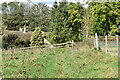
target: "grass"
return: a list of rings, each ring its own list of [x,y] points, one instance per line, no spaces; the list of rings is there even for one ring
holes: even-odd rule
[[[21,50],[17,50],[13,53],[12,54],[10,50],[6,51],[3,51],[3,64],[4,62],[3,69],[3,77],[6,78],[117,78],[118,76],[118,61],[117,56],[112,56],[108,54],[108,55],[102,52],[99,52],[93,49],[89,49],[89,48],[84,46],[84,47],[67,48],[63,48],[45,49],[39,49]]]

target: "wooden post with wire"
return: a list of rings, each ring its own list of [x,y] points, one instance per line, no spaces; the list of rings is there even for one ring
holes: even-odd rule
[[[118,55],[120,58],[120,22],[119,24],[118,27],[119,25],[118,32]],[[119,64],[117,65],[120,65],[120,60],[118,60],[119,62],[118,61]],[[120,72],[120,67],[119,70]]]
[[[117,47],[118,48],[119,44],[118,46],[119,42],[119,39],[118,35],[116,35]]]
[[[72,39],[72,46],[73,48],[74,41]]]
[[[107,39],[107,34],[105,37],[105,52],[107,55],[108,51],[108,47],[107,42],[108,44]]]
[[[98,46],[98,37],[96,32],[95,37],[95,41],[97,51],[99,49]]]

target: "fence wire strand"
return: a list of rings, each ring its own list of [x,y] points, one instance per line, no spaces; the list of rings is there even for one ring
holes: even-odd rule
[[[120,37],[114,36],[107,36],[107,50],[108,54],[110,54],[117,55],[118,53],[118,42],[120,39]],[[105,36],[98,36],[98,44],[100,49],[104,52],[105,52],[106,47]],[[117,40],[118,40],[118,41],[117,42]]]

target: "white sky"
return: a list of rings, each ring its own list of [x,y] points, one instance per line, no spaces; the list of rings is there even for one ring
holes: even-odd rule
[[[52,2],[57,1],[62,1],[60,0],[30,0],[34,3],[35,1],[35,3],[40,2],[44,3],[51,7],[52,7],[53,3],[52,5]],[[0,0],[0,3],[5,2],[17,1],[22,2],[27,2],[27,0]],[[68,2],[75,2],[79,1],[79,2],[83,3],[83,0],[68,0]]]

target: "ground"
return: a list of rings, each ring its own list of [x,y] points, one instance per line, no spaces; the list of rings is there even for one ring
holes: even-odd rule
[[[69,48],[61,48],[43,49],[38,49],[40,48],[34,49],[24,50],[20,50],[10,51],[12,50],[3,51],[3,64],[4,62],[3,69],[3,76],[6,78],[117,78],[118,76],[118,60],[117,56],[112,56],[108,54],[102,53],[104,52],[99,52],[93,49],[90,49],[86,46],[77,46],[79,47]]]

